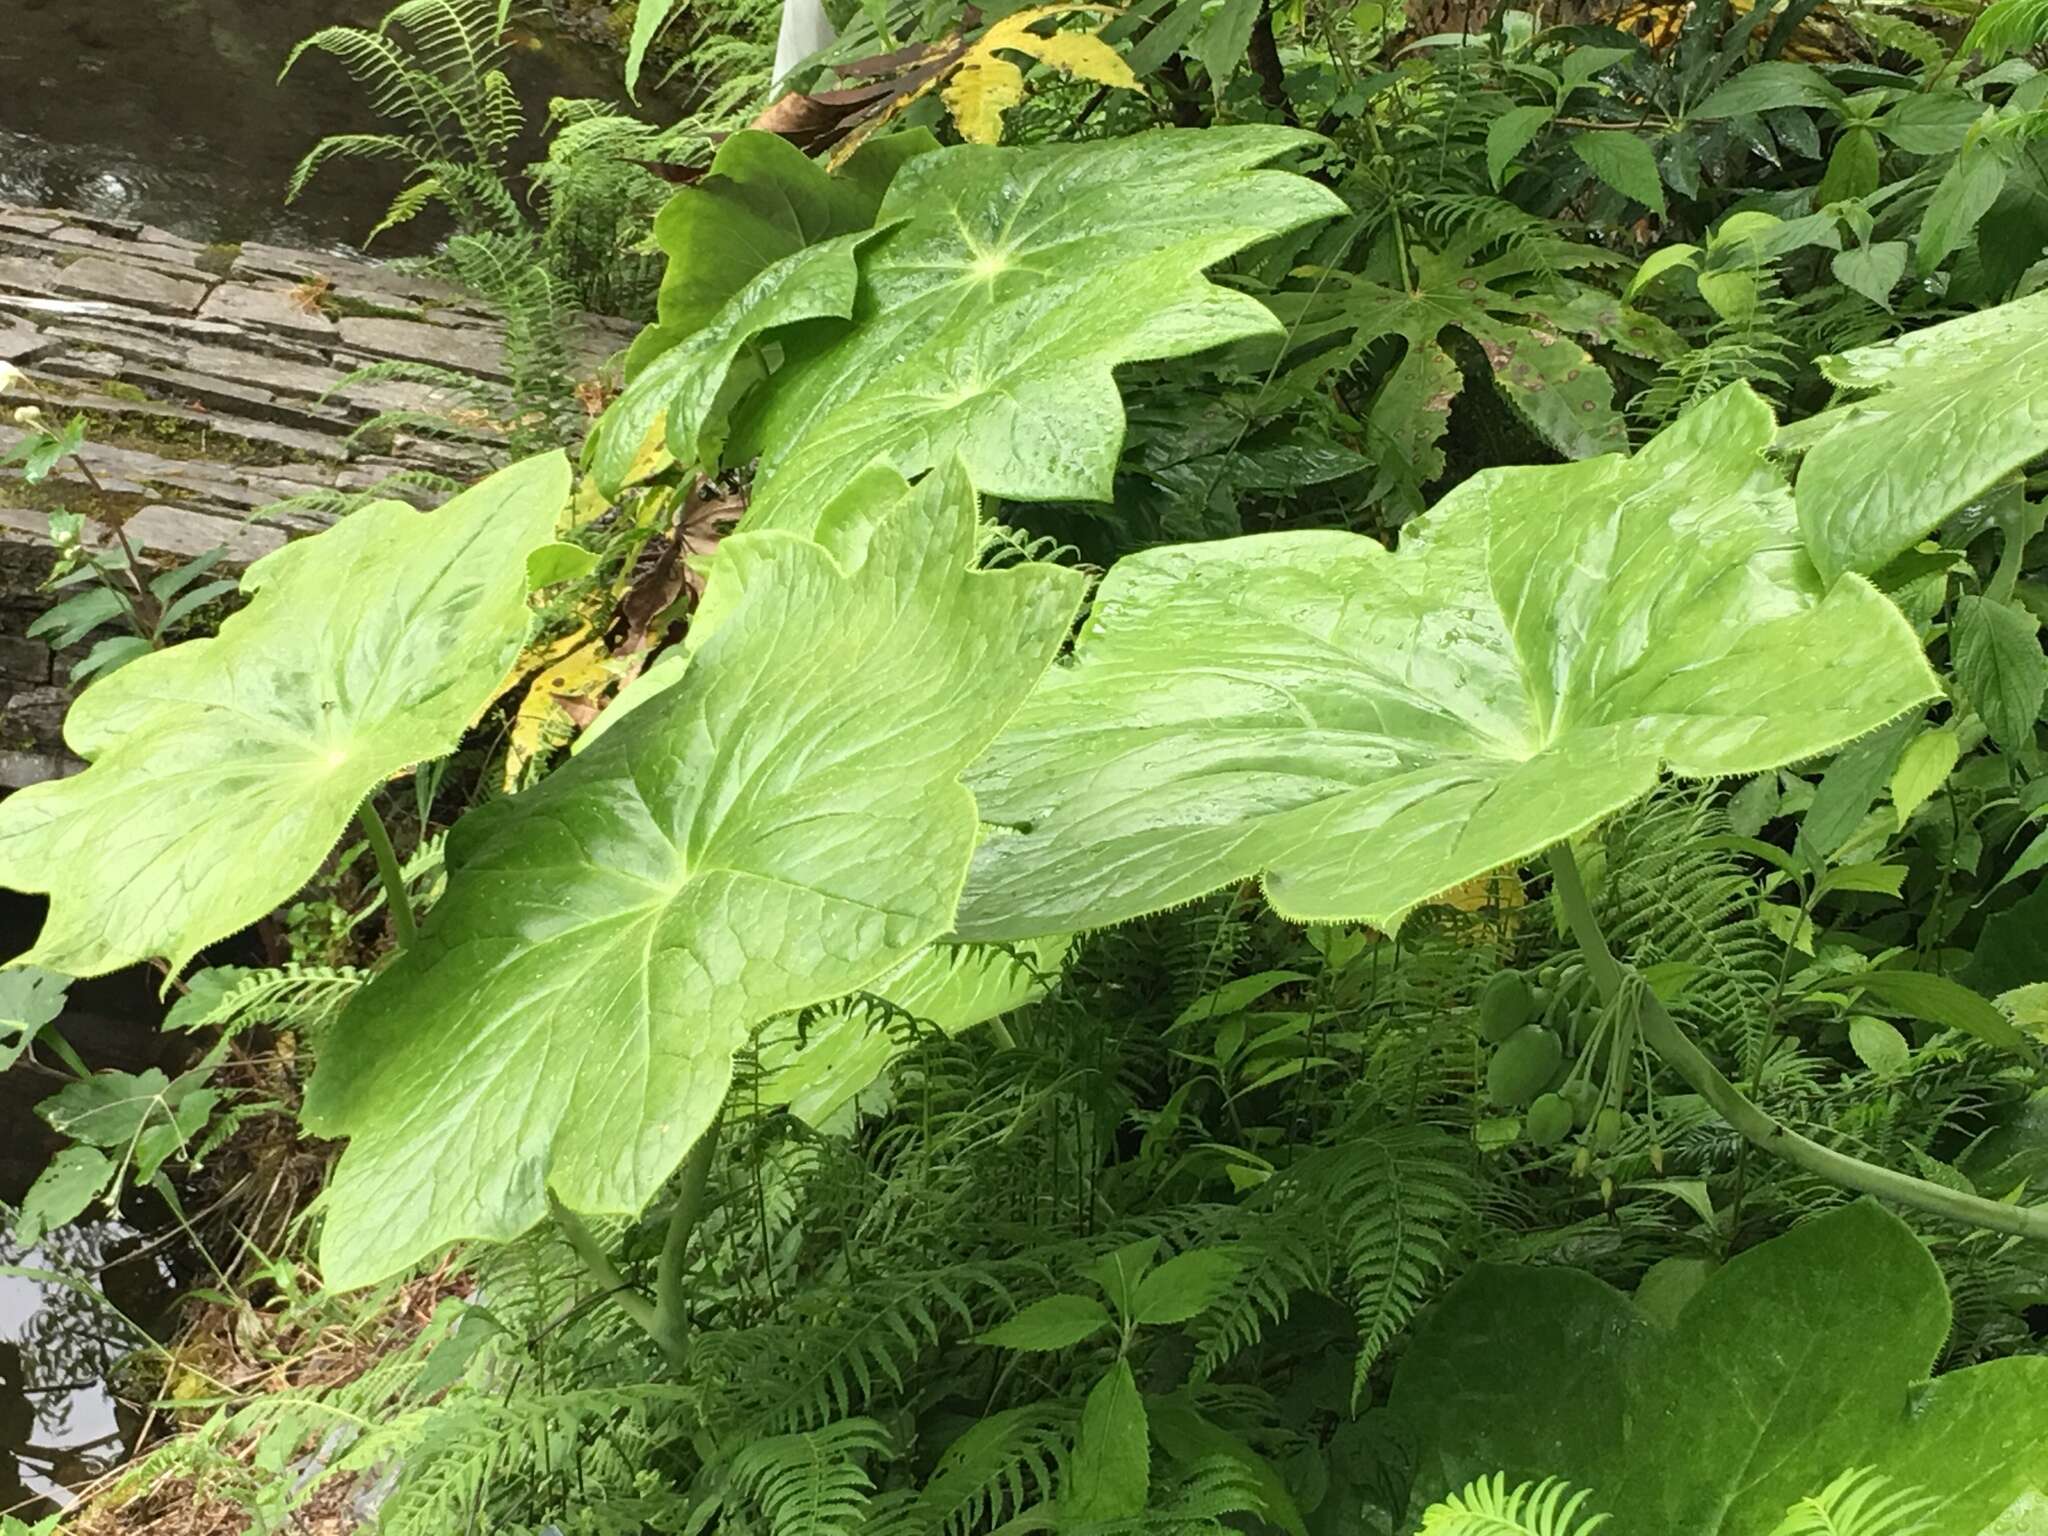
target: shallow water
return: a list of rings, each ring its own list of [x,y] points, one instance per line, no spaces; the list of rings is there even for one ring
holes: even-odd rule
[[[25,1253],[0,1235],[0,1266],[49,1271],[74,1279],[78,1286],[0,1273],[0,1452],[0,1509],[68,1504],[73,1491],[120,1461],[139,1431],[139,1415],[116,1397],[108,1382],[124,1354],[141,1341],[141,1334],[102,1298],[109,1293],[127,1298],[130,1307],[139,1292],[150,1314],[160,1313],[175,1283],[157,1246],[138,1253],[149,1240],[119,1219],[94,1219],[72,1224]],[[160,1320],[152,1314],[136,1320],[145,1327]]]
[[[322,135],[375,128],[360,91],[336,60],[308,55],[281,87],[276,74],[295,43],[324,24],[374,25],[389,4],[374,0],[0,0],[0,202],[52,205],[148,222],[205,242],[254,240],[328,248],[362,240],[398,184],[396,166],[335,165],[323,171],[296,206],[283,207],[286,184],[299,159]],[[550,96],[618,96],[618,61],[569,38],[523,34],[509,69],[536,126]]]
[[[141,1341],[136,1330],[158,1327],[174,1293],[170,1247],[137,1229],[137,1221],[156,1222],[163,1213],[154,1196],[141,1195],[123,1213],[94,1212],[25,1251],[0,1227],[0,1269],[44,1270],[63,1275],[69,1283],[0,1272],[0,1513],[29,1500],[43,1505],[67,1503],[70,1491],[120,1460],[141,1426],[139,1416],[120,1403],[108,1380],[120,1358]],[[91,1065],[136,1070],[155,1065],[175,1069],[190,1043],[164,1036],[156,1029],[161,1010],[149,977],[140,970],[74,985],[57,1028]],[[34,1113],[34,1105],[63,1086],[64,1077],[23,1064],[0,1075],[0,1200],[14,1205],[61,1142]],[[26,949],[41,921],[42,901],[0,892],[0,960]]]

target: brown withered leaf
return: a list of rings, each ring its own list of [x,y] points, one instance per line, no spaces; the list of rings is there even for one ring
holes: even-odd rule
[[[616,607],[607,635],[612,654],[633,655],[665,641],[669,628],[685,617],[702,593],[702,578],[689,564],[690,557],[709,555],[737,523],[747,507],[744,492],[706,497],[702,481],[687,498],[674,529],[661,543],[658,554],[639,571]]]

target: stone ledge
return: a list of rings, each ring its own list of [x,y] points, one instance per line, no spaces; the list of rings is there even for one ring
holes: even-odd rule
[[[0,470],[0,790],[77,771],[59,735],[70,669],[94,641],[59,653],[24,632],[53,600],[40,589],[53,559],[46,537],[48,508],[59,504],[118,518],[145,559],[179,560],[225,544],[228,573],[295,537],[329,526],[337,504],[404,473],[472,480],[505,456],[487,422],[439,436],[387,427],[368,441],[358,430],[390,413],[436,413],[466,403],[411,379],[342,380],[369,362],[420,362],[473,375],[488,392],[508,379],[502,336],[486,305],[436,279],[355,256],[246,243],[230,254],[130,221],[0,205],[0,361],[24,372],[29,388],[0,391],[0,453],[26,432],[8,419],[14,407],[38,403],[53,421],[75,411],[89,415],[86,461],[100,485],[90,486],[68,465],[39,487],[24,487],[16,470]],[[575,317],[570,346],[594,378],[635,333],[632,325],[598,316]],[[439,497],[408,484],[379,491],[427,507]]]

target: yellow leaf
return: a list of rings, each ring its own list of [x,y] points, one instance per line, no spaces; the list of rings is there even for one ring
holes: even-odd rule
[[[584,629],[570,638],[576,644],[556,650],[555,659],[535,676],[515,714],[510,733],[503,780],[506,791],[516,791],[530,762],[550,743],[550,735],[571,724],[565,703],[592,702],[614,679],[602,637]]]
[[[968,59],[944,89],[943,100],[962,137],[970,143],[992,145],[1001,141],[1004,113],[1024,98],[1024,79],[1020,68],[993,54]]]
[[[637,450],[634,460],[621,481],[622,487],[638,483],[664,471],[676,462],[668,449],[665,438],[666,418],[665,413],[655,417]]]
[[[1045,37],[1032,36],[1008,45],[1030,54],[1043,63],[1073,77],[1109,86],[1142,91],[1142,87],[1124,59],[1093,32],[1060,31]]]
[[[962,137],[972,143],[995,144],[1001,141],[1004,113],[1023,99],[1024,82],[1021,70],[998,54],[1000,50],[1022,53],[1070,77],[1120,88],[1143,91],[1127,62],[1094,32],[1058,31],[1042,36],[1030,30],[1037,22],[1077,14],[1111,16],[1111,10],[1098,6],[1046,5],[1018,12],[995,23],[968,49],[941,95]]]
[[[1450,907],[1470,914],[1497,909],[1505,915],[1527,905],[1527,894],[1513,866],[1505,866],[1498,870],[1464,881],[1432,899],[1430,904]]]

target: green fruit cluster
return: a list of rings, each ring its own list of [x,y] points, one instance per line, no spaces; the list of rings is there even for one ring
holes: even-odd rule
[[[1494,1047],[1486,1072],[1486,1094],[1494,1108],[1522,1112],[1522,1135],[1531,1144],[1544,1149],[1561,1144],[1573,1131],[1601,1118],[1598,1089],[1580,1077],[1559,1083],[1566,1064],[1566,1048],[1558,1033],[1545,1022],[1558,976],[1543,974],[1534,983],[1524,972],[1510,969],[1493,974],[1482,991],[1476,1008],[1480,1037]]]

